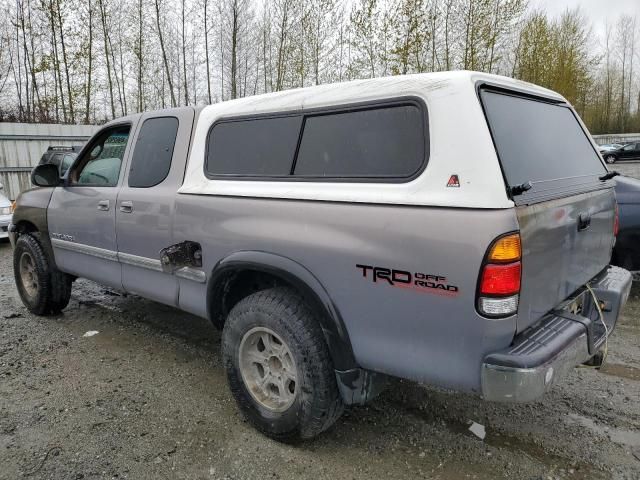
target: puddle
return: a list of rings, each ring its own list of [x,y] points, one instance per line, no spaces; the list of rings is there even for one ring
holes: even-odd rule
[[[640,447],[640,431],[625,430],[607,426],[600,425],[591,419],[575,413],[570,413],[568,416],[569,422],[580,425],[600,435],[607,436],[612,442],[633,447]]]
[[[640,381],[640,369],[638,368],[620,364],[605,363],[599,370],[602,373],[609,375],[632,380]]]

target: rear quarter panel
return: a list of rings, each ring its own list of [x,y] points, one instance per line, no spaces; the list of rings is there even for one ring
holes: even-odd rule
[[[344,320],[358,363],[364,368],[406,378],[464,390],[478,390],[481,361],[486,353],[507,346],[512,340],[516,327],[515,317],[497,321],[484,319],[477,314],[474,305],[478,272],[487,247],[498,234],[518,229],[513,209],[482,210],[380,205],[201,195],[178,195],[176,207],[175,241],[192,240],[202,244],[204,269],[210,275],[219,261],[233,252],[245,250],[263,251],[287,257],[301,264],[315,275],[331,297]],[[357,265],[374,266],[416,273],[445,277],[441,282],[458,288],[454,295],[434,289],[407,288],[405,284],[392,286],[382,278],[374,283],[371,270],[366,277]],[[181,280],[180,307],[206,316],[206,285]]]

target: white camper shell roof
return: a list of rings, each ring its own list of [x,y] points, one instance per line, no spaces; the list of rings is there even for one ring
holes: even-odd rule
[[[204,107],[197,116],[185,179],[180,194],[239,196],[348,202],[478,208],[510,208],[514,205],[507,195],[502,173],[486,120],[477,93],[477,86],[482,83],[566,102],[562,96],[550,90],[528,83],[501,76],[465,71],[455,71],[389,77],[316,86],[238,99]],[[208,133],[212,125],[220,119],[258,114],[290,112],[352,104],[360,102],[371,102],[416,96],[427,104],[429,148],[427,167],[416,178],[403,183],[306,181],[302,182],[273,180],[211,179],[205,175],[204,166]],[[447,184],[452,175],[458,175],[460,188],[448,188]]]

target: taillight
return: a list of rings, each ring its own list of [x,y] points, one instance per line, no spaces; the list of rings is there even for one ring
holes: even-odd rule
[[[482,315],[495,318],[510,316],[517,312],[521,282],[521,241],[519,233],[511,233],[497,238],[492,244],[488,250],[480,272],[477,297],[477,309]]]
[[[519,293],[520,289],[521,263],[518,261],[513,263],[502,265],[488,264],[484,266],[482,273],[480,288],[481,295],[511,295]]]
[[[613,232],[614,236],[617,236],[619,232],[619,209],[617,204],[616,203],[615,210],[615,214],[614,221]]]

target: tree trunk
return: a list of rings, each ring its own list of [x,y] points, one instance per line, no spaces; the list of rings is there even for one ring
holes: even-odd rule
[[[208,103],[211,104],[212,102],[211,91],[210,68],[210,60],[208,38],[208,19],[207,10],[208,0],[204,0],[204,24],[205,46],[206,72],[207,82],[207,93]]]
[[[66,82],[68,97],[68,101],[70,116],[71,123],[75,123],[74,105],[71,89],[70,80],[66,50],[63,27],[63,23],[60,8],[60,0],[56,0],[57,12],[58,17],[61,43],[64,65],[65,63],[65,70]]]
[[[231,99],[237,98],[237,52],[238,30],[238,9],[237,2],[234,2],[232,15],[232,34],[231,57]]]
[[[174,107],[177,105],[174,91],[168,64],[167,56],[163,38],[161,25],[160,20],[160,11],[159,0],[155,0],[156,20],[163,61],[166,73],[167,81],[169,87],[171,99],[171,106]]]
[[[85,114],[85,123],[89,125],[90,112],[91,90],[92,73],[93,33],[92,20],[93,14],[93,10],[91,0],[88,0],[88,12],[89,16],[88,23],[89,48],[88,57],[88,68],[86,88],[85,93],[86,93]]]
[[[67,113],[63,89],[62,82],[62,77],[60,69],[57,45],[57,36],[55,24],[56,19],[53,2],[52,0],[49,5],[50,28],[51,26],[52,39],[54,58],[54,80],[58,89],[56,92],[56,104],[58,100],[57,94],[60,94],[59,100],[62,108],[63,118],[66,123],[67,121]],[[58,115],[56,112],[56,117],[58,120]]]
[[[185,105],[189,105],[188,84],[187,79],[186,56],[185,28],[185,0],[182,0],[182,28],[181,32],[183,61],[183,71],[184,93]]]
[[[110,103],[112,118],[116,118],[116,113],[113,89],[113,86],[111,72],[111,67],[109,51],[109,46],[108,33],[106,19],[106,12],[104,6],[103,0],[99,0],[99,5],[101,20],[103,33],[104,47],[104,55],[106,62],[107,75],[110,98]]]
[[[143,16],[142,0],[138,0],[138,14],[139,18],[138,27],[138,84],[137,92],[138,96],[137,108],[138,112],[142,112],[144,110],[143,93],[143,61],[144,57],[143,50]]]

